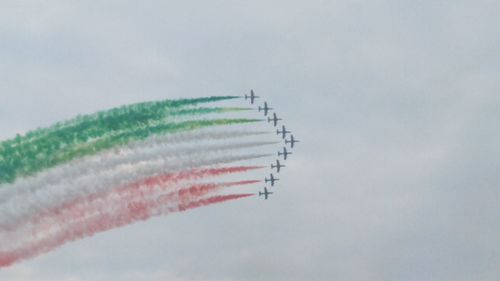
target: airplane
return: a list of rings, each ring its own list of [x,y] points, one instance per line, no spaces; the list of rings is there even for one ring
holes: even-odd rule
[[[273,113],[273,118],[268,117],[268,122],[273,122],[275,127],[277,126],[277,122],[283,119],[277,117],[276,113]]]
[[[252,93],[249,95],[245,95],[245,100],[250,99],[251,104],[253,104],[255,99],[260,97],[258,95],[257,97],[254,93],[253,88],[250,92]]]
[[[269,195],[272,194],[273,194],[273,192],[269,192],[265,186],[264,188],[264,192],[259,192],[259,196],[265,195],[263,196],[265,196],[265,200],[267,200]]]
[[[279,179],[274,177],[274,176],[271,172],[270,177],[270,178],[269,180],[266,176],[265,181],[265,183],[270,182],[271,182],[271,186],[274,186],[275,181],[279,181]]]
[[[295,139],[293,135],[291,135],[290,140],[285,140],[285,144],[291,144],[291,148],[294,148],[295,143],[300,142],[300,141]]]
[[[277,173],[279,173],[282,167],[287,167],[284,165],[280,164],[279,160],[276,160],[276,165],[271,164],[271,169],[277,168],[275,169],[277,169]]]
[[[284,158],[284,160],[286,160],[289,154],[290,156],[292,153],[287,151],[285,146],[284,148],[283,146],[283,152],[278,151],[278,156],[283,156]]]
[[[269,107],[268,106],[267,102],[264,102],[264,106],[262,107],[259,106],[258,109],[259,113],[260,111],[264,111],[264,115],[267,116],[269,110],[270,110],[274,109]]]
[[[276,132],[277,135],[280,135],[281,134],[283,139],[285,139],[286,135],[287,134],[292,132],[286,130],[285,126],[283,124],[282,129],[282,131],[278,130]]]

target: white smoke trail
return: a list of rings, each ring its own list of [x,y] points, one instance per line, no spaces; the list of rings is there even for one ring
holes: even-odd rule
[[[79,176],[88,173],[96,173],[115,168],[117,165],[142,161],[154,154],[160,157],[174,153],[180,154],[177,145],[195,144],[203,141],[218,140],[264,134],[264,132],[254,131],[249,132],[233,130],[234,131],[215,131],[211,131],[189,132],[179,133],[163,136],[156,136],[148,139],[142,142],[132,142],[126,146],[109,150],[97,155],[85,157],[40,173],[32,177],[20,179],[14,183],[5,185],[0,188],[0,205],[8,201],[13,197],[31,193],[46,186],[58,184],[66,180],[73,180]],[[192,153],[196,150],[189,149],[184,153]],[[143,157],[148,153],[148,157]]]
[[[200,167],[208,165],[220,164],[263,157],[268,155],[257,154],[237,155],[231,155],[230,150],[213,150],[211,151],[200,151],[194,154],[178,155],[171,157],[163,157],[158,159],[147,161],[143,161],[133,164],[126,164],[120,165],[113,169],[104,171],[97,174],[85,174],[73,180],[69,180],[56,185],[51,185],[45,186],[30,193],[14,197],[0,206],[0,227],[7,227],[47,209],[88,194],[92,194],[105,191],[118,185],[120,185],[164,172],[172,172]]]
[[[129,208],[121,209],[113,214],[102,216],[97,216],[89,218],[82,223],[72,224],[49,236],[22,244],[15,248],[4,251],[0,251],[0,267],[7,266],[24,259],[36,256],[43,253],[51,250],[68,242],[90,236],[100,232],[150,218],[151,216],[165,215],[169,213],[198,207],[244,197],[248,197],[248,194],[233,194],[235,195],[204,197],[191,196],[174,198],[169,198],[166,200],[144,202],[144,211],[139,211],[139,214]]]
[[[179,191],[187,189],[195,184],[196,179],[209,177],[220,176],[229,173],[240,173],[248,170],[238,168],[236,169],[227,170],[221,174],[213,174],[207,170],[194,171],[187,174],[177,174],[163,180],[152,182],[139,182],[128,185],[115,187],[107,192],[95,196],[79,198],[77,201],[70,202],[62,208],[52,209],[46,213],[37,214],[36,216],[22,222],[11,229],[0,231],[0,252],[12,251],[39,240],[45,239],[75,225],[85,224],[90,220],[96,217],[106,217],[120,215],[119,208],[126,208],[129,203],[134,202],[160,201],[166,196],[170,196],[174,195],[173,199],[165,202],[176,201],[175,198],[180,195]],[[221,188],[225,186],[230,186],[244,184],[251,184],[258,181],[242,181],[222,184],[216,184]]]
[[[77,181],[81,177],[99,178],[100,176],[121,166],[126,167],[140,163],[162,159],[176,163],[176,159],[199,158],[201,154],[209,153],[213,154],[227,151],[273,144],[276,142],[244,142],[246,143],[224,144],[219,144],[202,147],[186,147],[182,148],[163,146],[151,148],[147,148],[140,150],[136,150],[134,154],[116,154],[104,156],[101,160],[97,157],[93,157],[75,164],[65,165],[55,168],[47,172],[43,176],[30,179],[26,179],[22,181],[23,185],[14,186],[9,189],[10,194],[5,194],[0,203],[0,226],[2,221],[2,207],[17,199],[20,200],[25,200],[25,196],[29,196],[39,190],[43,190],[55,185],[53,178],[58,178],[57,185],[63,184],[69,185]],[[90,186],[92,183],[86,182]]]
[[[173,172],[191,169],[209,165],[214,165],[252,159],[269,155],[255,154],[233,155],[235,150],[267,145],[276,143],[259,141],[239,143],[226,143],[212,144],[203,146],[202,142],[263,134],[263,132],[225,131],[208,131],[204,132],[181,133],[150,138],[142,142],[134,142],[124,147],[81,159],[43,172],[36,176],[17,181],[7,188],[3,186],[0,200],[0,249],[12,249],[15,245],[14,240],[21,244],[37,237],[33,234],[25,235],[31,232],[29,224],[24,227],[13,232],[9,230],[14,225],[19,225],[42,212],[83,196],[107,191],[121,185],[166,172]],[[20,236],[27,240],[19,240]]]
[[[188,144],[204,142],[212,140],[222,140],[234,138],[247,137],[266,134],[270,134],[269,132],[259,131],[252,131],[234,130],[218,131],[211,128],[207,128],[194,131],[182,132],[164,135],[155,135],[143,141],[139,141],[131,143],[128,145],[127,149],[133,150],[151,146],[178,144]]]

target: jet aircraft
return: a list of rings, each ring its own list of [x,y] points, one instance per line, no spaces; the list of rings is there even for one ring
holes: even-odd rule
[[[265,181],[265,183],[270,182],[272,187],[273,186],[274,186],[275,181],[279,181],[279,179],[274,177],[274,176],[271,172],[269,180],[266,176]]]
[[[281,134],[283,139],[285,139],[287,134],[292,132],[286,130],[285,126],[283,124],[282,129],[280,132],[279,128],[276,132],[277,135],[280,135]]]
[[[251,92],[250,95],[245,95],[245,100],[250,99],[251,104],[254,104],[254,100],[257,98],[259,98],[259,96],[256,96],[254,93],[253,89],[249,92]]]
[[[285,161],[286,160],[287,160],[288,155],[291,155],[292,153],[287,151],[286,147],[283,147],[283,152],[278,151],[278,156],[283,156]]]
[[[300,141],[295,139],[293,135],[291,135],[290,138],[290,140],[285,140],[285,144],[290,144],[292,149],[293,148],[294,148],[295,143],[301,142]]]
[[[272,194],[273,194],[273,192],[269,192],[265,186],[264,188],[264,192],[259,192],[259,196],[260,196],[264,195],[265,199],[266,200],[267,200],[269,195]]]
[[[273,113],[273,118],[268,117],[268,122],[270,122],[268,123],[273,122],[275,127],[277,126],[278,121],[282,120],[282,119],[277,117],[276,113]]]
[[[265,116],[267,116],[267,115],[269,111],[270,110],[274,109],[270,107],[269,108],[267,102],[264,102],[264,106],[262,107],[259,106],[258,109],[259,112],[263,111]]]
[[[283,165],[278,161],[280,160],[276,160],[276,165],[271,164],[271,169],[277,168],[276,169],[278,174],[280,172],[281,168],[285,167],[285,165]]]

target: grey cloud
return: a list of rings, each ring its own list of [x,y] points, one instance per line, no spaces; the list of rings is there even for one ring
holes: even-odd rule
[[[230,1],[148,1],[110,1],[95,3],[76,1],[51,1],[51,5],[8,1],[0,11],[0,138],[4,139],[38,126],[44,126],[72,115],[139,101],[176,97],[242,93],[251,88],[265,96],[301,140],[272,201],[247,200],[154,219],[72,243],[46,255],[0,271],[1,280],[288,280],[496,280],[500,277],[499,181],[498,174],[500,147],[498,78],[500,74],[498,1],[256,1],[237,3]]]

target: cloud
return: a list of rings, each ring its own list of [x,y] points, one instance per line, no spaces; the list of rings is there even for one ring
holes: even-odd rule
[[[4,4],[0,14],[0,139],[72,116],[127,103],[173,97],[243,93],[252,87],[270,102],[302,142],[297,147],[271,201],[247,200],[157,219],[112,231],[66,246],[43,257],[0,271],[1,280],[278,280],[495,280],[499,278],[498,201],[499,134],[498,91],[500,70],[497,1],[307,1],[254,1],[242,4],[225,1],[154,1],[139,4],[134,1],[110,1],[99,3],[53,1],[51,5],[14,1]]]

